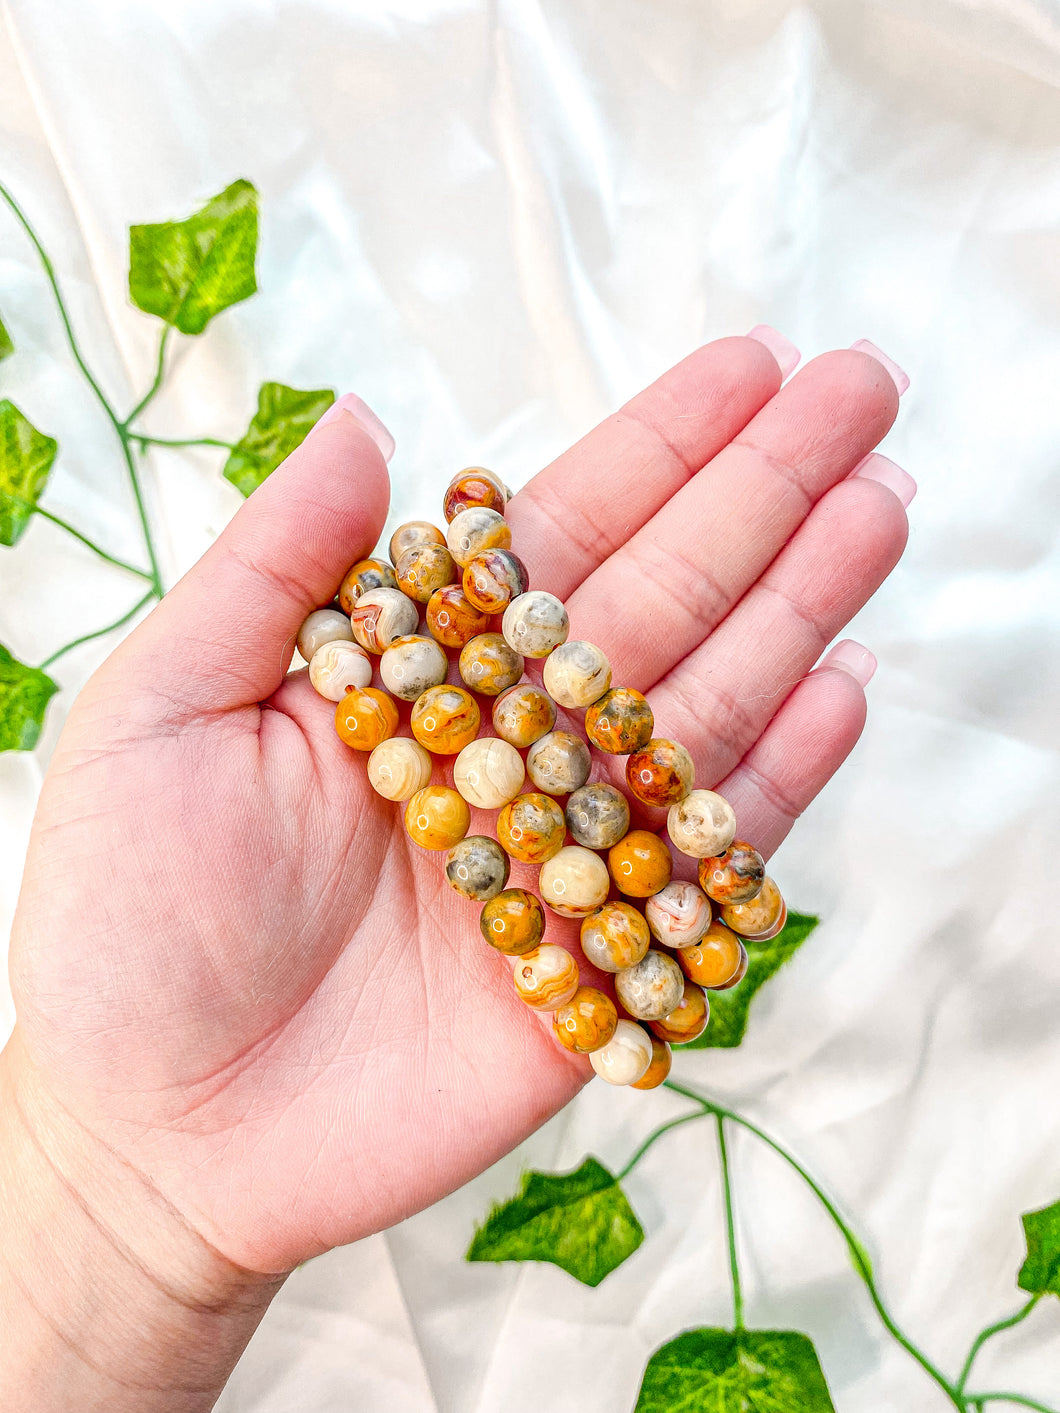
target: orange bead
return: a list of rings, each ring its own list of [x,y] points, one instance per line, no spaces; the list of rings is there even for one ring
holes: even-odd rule
[[[630,755],[627,761],[626,776],[629,789],[640,802],[648,806],[667,807],[677,802],[691,791],[694,781],[694,764],[687,750],[678,743],[663,738],[652,738],[644,748]]]
[[[566,835],[566,823],[563,811],[554,799],[540,792],[528,792],[518,796],[502,809],[497,820],[497,838],[507,853],[515,860],[530,864],[542,864],[556,855],[563,846]]]
[[[480,928],[486,941],[497,950],[507,955],[518,956],[534,949],[540,944],[545,931],[545,913],[542,905],[535,895],[524,889],[511,888],[503,891],[486,903],[480,916]]]
[[[600,749],[611,754],[629,754],[645,747],[651,739],[654,726],[653,714],[647,699],[634,688],[611,688],[586,710],[584,722],[586,733],[590,741]]]
[[[658,1087],[665,1081],[670,1072],[672,1064],[672,1053],[668,1044],[654,1035],[650,1037],[652,1042],[652,1057],[647,1070],[640,1080],[630,1086],[635,1089],[648,1090]]]
[[[396,564],[397,587],[416,603],[427,603],[437,590],[456,582],[459,572],[445,544],[421,544],[413,546],[402,554]]]
[[[739,970],[743,949],[739,938],[730,928],[715,920],[710,925],[702,940],[693,946],[678,949],[676,956],[687,977],[703,988],[723,988],[730,982]]]
[[[444,684],[428,688],[418,697],[412,709],[410,724],[413,735],[426,749],[436,754],[456,754],[476,738],[480,723],[480,710],[473,696],[464,688]]]
[[[490,621],[489,615],[474,607],[459,584],[453,583],[436,590],[428,601],[425,615],[428,628],[434,638],[445,647],[462,648],[475,636],[486,631]]]
[[[615,1003],[603,992],[591,986],[580,986],[571,1000],[553,1013],[553,1028],[558,1040],[567,1050],[580,1054],[589,1054],[607,1044],[615,1034],[618,1018]]]
[[[698,1038],[706,1028],[709,1020],[709,1002],[703,989],[694,982],[686,981],[681,1001],[671,1013],[659,1021],[649,1022],[649,1027],[658,1038],[673,1044],[685,1044]]]
[[[718,991],[723,991],[735,987],[744,977],[748,969],[749,962],[748,953],[742,940],[740,946],[740,961],[736,971],[729,980],[711,989]]]
[[[349,690],[338,703],[335,715],[336,731],[344,743],[356,750],[371,751],[383,741],[393,736],[398,728],[398,710],[393,700],[387,693],[375,688],[366,688]]]
[[[775,882],[766,876],[757,897],[747,902],[723,907],[721,912],[722,920],[736,932],[752,941],[763,941],[776,936],[782,929],[786,921],[787,912],[785,903]]]
[[[380,559],[369,558],[357,562],[348,571],[341,584],[338,595],[343,612],[349,615],[358,599],[366,592],[378,588],[388,587],[393,588],[398,586],[394,568],[385,561]]]
[[[606,902],[599,910],[582,920],[580,932],[581,945],[586,958],[600,970],[616,973],[633,966],[641,961],[649,949],[650,937],[648,925],[643,915],[630,904],[620,901]]]
[[[750,902],[759,895],[765,879],[765,866],[762,857],[754,847],[748,843],[736,839],[721,855],[700,859],[698,866],[699,885],[711,899],[724,906]]]
[[[456,514],[465,509],[481,506],[495,511],[503,515],[506,507],[506,496],[498,481],[490,475],[485,475],[477,468],[469,468],[453,479],[444,496],[443,511],[447,523],[452,521]]]
[[[672,876],[673,862],[669,849],[660,837],[645,830],[632,830],[609,851],[608,862],[612,876],[619,891],[629,896],[646,897],[658,892],[668,884]]]
[[[410,838],[421,847],[432,850],[448,850],[466,836],[470,823],[470,807],[457,791],[445,786],[427,786],[412,796],[405,808],[405,827]]]

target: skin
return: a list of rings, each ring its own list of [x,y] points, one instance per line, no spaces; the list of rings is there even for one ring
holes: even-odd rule
[[[472,907],[448,888],[439,858],[409,845],[399,808],[378,797],[303,673],[284,676],[302,619],[333,595],[352,559],[372,553],[390,494],[384,458],[361,424],[344,414],[313,434],[240,510],[216,544],[94,675],[74,705],[43,784],[12,938],[11,972],[18,1022],[0,1061],[0,1189],[11,1196],[0,1224],[0,1374],[40,1413],[71,1407],[143,1412],[209,1409],[269,1299],[297,1262],[400,1220],[481,1172],[571,1099],[593,1071],[513,995],[509,963],[480,940]],[[862,352],[831,352],[812,361],[784,387],[773,355],[752,339],[727,338],[698,349],[537,476],[508,508],[514,543],[534,582],[565,600],[576,631],[609,654],[616,682],[649,692],[659,727],[692,751],[699,785],[715,787],[734,804],[742,832],[768,856],[855,744],[866,713],[862,686],[849,672],[816,665],[823,649],[889,573],[904,547],[907,519],[897,496],[875,480],[845,478],[890,428],[899,403],[888,372]],[[578,953],[578,922],[550,917],[548,939]],[[615,602],[638,606],[639,618],[614,614]],[[78,1299],[91,1271],[93,1302]]]

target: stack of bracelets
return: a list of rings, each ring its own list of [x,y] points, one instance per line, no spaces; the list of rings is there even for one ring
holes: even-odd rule
[[[423,520],[403,524],[390,539],[390,562],[362,559],[345,576],[335,605],[310,613],[296,639],[316,692],[337,704],[335,722],[342,742],[368,755],[368,778],[381,797],[405,804],[404,821],[409,838],[422,848],[446,852],[446,878],[458,894],[483,904],[479,922],[486,941],[513,962],[515,991],[528,1006],[552,1013],[554,1034],[567,1051],[588,1055],[595,1072],[611,1084],[651,1089],[662,1083],[671,1068],[670,1044],[697,1039],[710,1019],[706,991],[733,988],[747,972],[747,944],[775,937],[786,921],[786,906],[755,847],[736,839],[736,818],[730,804],[713,790],[695,789],[693,760],[682,744],[654,736],[654,715],[644,694],[612,685],[609,661],[595,644],[568,640],[568,612],[556,596],[529,588],[527,569],[511,549],[511,531],[504,517],[509,492],[492,472],[474,466],[456,474],[443,499],[448,533]],[[673,857],[661,834],[630,826],[630,805],[624,793],[608,782],[588,783],[592,755],[583,737],[556,728],[557,704],[568,711],[583,710],[587,741],[610,756],[625,756],[627,790],[644,807],[667,807],[667,831],[674,848],[698,861],[698,884],[672,879]],[[563,918],[581,918],[581,949],[595,968],[615,975],[617,1002],[596,987],[580,985],[578,963],[564,947],[543,942],[547,915],[541,903]],[[512,860],[539,867],[538,893],[507,887]],[[495,838],[468,834],[472,809],[498,810]],[[431,784],[433,757],[454,755],[453,786]],[[492,699],[493,737],[478,738],[482,712],[473,693]],[[396,698],[411,703],[411,737],[399,736]],[[543,687],[524,679],[524,658],[543,660]],[[450,685],[448,649],[457,652],[461,686]],[[374,657],[385,690],[371,687]],[[419,633],[421,605],[429,636]],[[527,775],[534,789],[521,794]]]

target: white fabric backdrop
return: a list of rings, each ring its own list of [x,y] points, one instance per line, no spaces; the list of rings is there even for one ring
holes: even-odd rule
[[[169,389],[149,416],[156,435],[239,434],[262,379],[359,391],[397,435],[395,519],[433,512],[439,480],[469,461],[491,463],[516,485],[617,403],[704,339],[770,321],[810,354],[867,335],[907,368],[913,384],[884,450],[920,480],[907,560],[853,629],[880,657],[867,732],[850,765],[808,814],[775,863],[793,903],[826,919],[804,952],[758,1001],[743,1050],[680,1056],[675,1072],[711,1086],[785,1137],[840,1198],[869,1242],[899,1320],[952,1370],[978,1327],[1018,1306],[1019,1212],[1060,1197],[1060,957],[1056,945],[1060,443],[1060,23],[1052,0],[610,0],[314,0],[7,0],[0,46],[1,166],[53,249],[90,356],[121,404],[147,385],[157,330],[124,297],[127,224],[180,216],[239,175],[262,191],[261,294],[179,348]],[[614,1411],[631,1406],[647,1354],[686,1326],[728,1320],[724,1239],[711,1131],[695,1124],[662,1141],[628,1183],[648,1240],[594,1293],[550,1267],[464,1266],[460,1255],[490,1200],[511,1194],[522,1166],[573,1166],[589,1150],[616,1167],[676,1100],[595,1087],[481,1179],[399,1228],[309,1264],[284,1288],[221,1399],[223,1413]],[[737,1139],[737,1197],[752,1325],[805,1329],[816,1340],[840,1413],[942,1408],[946,1402],[881,1330],[832,1230],[774,1159]],[[47,502],[131,557],[137,538],[113,444],[66,356],[38,266],[9,219],[0,215],[0,309],[20,348],[0,372],[1,388],[64,444]],[[33,659],[126,604],[129,584],[38,521],[17,553],[0,556],[0,642]],[[157,452],[146,479],[170,580],[197,557],[238,504],[209,452]],[[0,935],[10,924],[35,794],[67,702],[105,650],[94,644],[62,662],[64,686],[36,756],[0,756]],[[983,1356],[981,1382],[1060,1398],[1060,1318],[1054,1301]]]

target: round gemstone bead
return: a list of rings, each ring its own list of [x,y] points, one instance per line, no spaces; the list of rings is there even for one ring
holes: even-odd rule
[[[562,849],[566,835],[566,825],[562,810],[554,800],[541,793],[531,792],[516,797],[502,809],[497,821],[497,837],[508,854],[518,861],[530,864],[543,864]]]
[[[589,707],[609,689],[611,678],[611,668],[607,657],[598,646],[583,640],[568,640],[555,648],[544,661],[543,680],[545,688],[559,705],[569,709]]]
[[[694,780],[694,764],[687,750],[681,744],[662,738],[653,738],[641,749],[630,755],[626,767],[627,784],[635,797],[643,804],[655,807],[667,807],[682,799],[692,788]]]
[[[684,979],[681,969],[670,955],[650,948],[640,962],[617,973],[615,983],[618,999],[631,1016],[646,1021],[658,1020],[674,1011],[680,1002],[684,986]]]
[[[428,602],[425,615],[428,628],[434,638],[444,646],[450,648],[461,648],[471,639],[487,630],[490,616],[480,611],[470,603],[459,584],[450,584],[435,591]]]
[[[650,943],[650,934],[644,918],[632,905],[619,901],[606,902],[597,912],[585,918],[581,925],[581,946],[586,959],[601,971],[616,973],[637,964],[647,953]]]
[[[523,674],[524,662],[522,657],[511,648],[500,633],[487,632],[477,635],[468,641],[460,652],[459,673],[467,687],[483,695],[495,696],[516,684]]]
[[[429,783],[433,764],[432,757],[419,743],[406,737],[391,737],[377,745],[368,759],[368,776],[373,787],[382,797],[395,802],[405,801]]]
[[[457,564],[463,569],[477,555],[489,549],[509,549],[512,541],[511,530],[503,516],[496,511],[485,507],[477,506],[458,511],[449,524],[447,535],[447,546]]]
[[[710,926],[702,939],[697,944],[677,950],[677,958],[687,977],[702,987],[709,989],[721,987],[731,980],[739,968],[743,948],[739,938],[731,929],[716,920]]]
[[[491,810],[505,806],[517,796],[524,782],[525,774],[522,758],[514,747],[502,740],[484,737],[472,741],[460,751],[454,764],[453,783],[462,796],[475,808]]]
[[[352,642],[339,639],[323,644],[313,655],[309,665],[309,681],[320,696],[337,703],[350,688],[365,688],[370,684],[373,670],[371,660],[361,648]]]
[[[502,613],[513,599],[526,592],[529,585],[529,576],[525,565],[512,551],[504,549],[490,549],[476,554],[463,570],[462,584],[469,599],[477,608],[490,614]]]
[[[354,606],[365,593],[381,588],[396,588],[396,578],[393,567],[382,559],[367,558],[354,564],[343,579],[338,595],[340,605],[345,614],[351,614]]]
[[[480,916],[480,928],[485,939],[497,950],[507,955],[521,955],[536,948],[541,942],[545,929],[545,913],[540,901],[533,893],[523,889],[514,888],[502,891],[486,904]]]
[[[537,948],[520,956],[514,968],[513,977],[516,992],[524,1002],[535,1009],[549,1011],[557,1009],[571,1000],[577,991],[579,982],[577,965],[571,954],[561,947],[551,944],[542,944]]]
[[[428,521],[410,521],[403,524],[396,529],[391,537],[388,548],[391,562],[396,566],[404,553],[418,545],[445,545],[445,534],[440,528]]]
[[[475,739],[480,725],[479,707],[469,692],[462,688],[449,685],[439,685],[427,689],[417,700],[412,709],[410,723],[413,735],[428,750],[436,754],[456,754]]]
[[[443,786],[428,786],[420,790],[409,799],[405,809],[405,827],[410,838],[421,847],[432,850],[448,850],[466,835],[470,822],[470,810],[466,801],[453,789]]]
[[[736,826],[735,814],[728,802],[715,792],[703,789],[695,789],[670,807],[667,819],[667,829],[674,846],[682,852],[697,859],[716,856],[726,850],[734,839]]]
[[[379,654],[398,638],[415,634],[420,619],[414,603],[395,587],[384,587],[363,592],[351,609],[351,625],[355,640],[368,652]]]
[[[652,935],[664,945],[674,948],[687,947],[697,942],[703,937],[713,918],[713,911],[710,900],[700,888],[688,881],[674,880],[645,901],[645,916]]]
[[[619,1018],[614,1036],[608,1043],[590,1055],[590,1062],[596,1074],[610,1084],[618,1086],[633,1085],[645,1077],[653,1058],[653,1038],[644,1028],[633,1021]]]
[[[507,884],[510,868],[508,856],[496,841],[486,836],[466,836],[450,848],[446,863],[446,873],[449,883],[456,891],[469,899],[486,902],[500,894]]]
[[[335,719],[337,733],[344,743],[356,750],[372,751],[383,741],[395,734],[398,724],[397,706],[386,693],[374,688],[368,687],[362,689],[354,688],[345,693],[337,705]]]
[[[767,940],[780,933],[786,921],[787,912],[785,903],[775,882],[766,876],[756,897],[749,902],[723,907],[721,913],[723,921],[736,932],[751,941]]]
[[[446,491],[443,502],[443,512],[447,522],[451,522],[459,512],[470,508],[485,507],[503,515],[506,508],[507,499],[503,483],[491,473],[485,472],[479,468],[468,468],[454,477]]]
[[[545,657],[568,638],[569,619],[565,608],[559,599],[545,591],[535,590],[524,593],[513,599],[505,610],[502,621],[502,632],[510,646],[525,657],[538,658]]]
[[[409,635],[395,640],[382,653],[379,670],[383,683],[392,694],[406,701],[414,701],[429,688],[445,682],[449,665],[445,652],[434,639],[417,635]]]
[[[624,837],[629,827],[630,814],[628,802],[622,792],[613,786],[602,782],[595,782],[581,787],[572,793],[567,802],[565,812],[568,827],[577,844],[593,849],[608,849]]]
[[[698,866],[699,883],[707,895],[720,905],[728,906],[750,902],[760,894],[765,878],[765,863],[760,853],[749,843],[736,840],[719,856],[702,858]]]
[[[591,769],[591,757],[586,743],[578,737],[560,730],[553,730],[538,739],[529,749],[526,762],[527,774],[537,789],[556,795],[571,793],[585,784]]]
[[[353,642],[353,634],[348,615],[336,609],[326,608],[310,613],[299,630],[296,643],[298,651],[307,664],[319,649],[329,643],[337,641]]]
[[[553,1013],[553,1028],[558,1040],[566,1049],[579,1054],[591,1054],[612,1039],[617,1028],[618,1016],[614,1002],[602,991],[590,986],[579,986],[572,999]]]
[[[617,888],[627,896],[648,897],[660,891],[670,882],[673,865],[672,856],[664,841],[658,836],[646,830],[632,830],[609,851],[608,863]]]
[[[415,545],[404,552],[397,561],[396,568],[397,587],[416,603],[426,604],[437,590],[458,581],[459,572],[445,544],[428,543]]]
[[[648,701],[640,692],[630,688],[612,688],[588,708],[585,717],[585,731],[591,742],[599,749],[611,754],[629,754],[644,749],[651,740],[654,727],[654,717]]]
[[[539,880],[540,893],[545,904],[563,917],[584,917],[599,908],[606,899],[609,889],[609,879],[607,869],[599,855],[579,846],[565,846],[542,865]]]
[[[556,706],[541,688],[529,683],[521,683],[509,689],[496,699],[492,712],[493,728],[501,738],[518,748],[527,748],[555,727]]]
[[[639,1090],[649,1090],[659,1087],[669,1075],[672,1064],[672,1053],[667,1043],[652,1034],[652,1057],[648,1068],[643,1077],[630,1087]]]
[[[650,1028],[656,1037],[671,1044],[686,1044],[698,1038],[705,1030],[709,1020],[709,1003],[703,989],[695,983],[682,978],[684,984],[681,998],[676,1007],[663,1018],[650,1022]]]
[[[712,988],[713,990],[722,991],[730,989],[737,985],[744,977],[748,969],[749,962],[748,953],[742,939],[740,945],[740,961],[734,974],[726,981]]]

